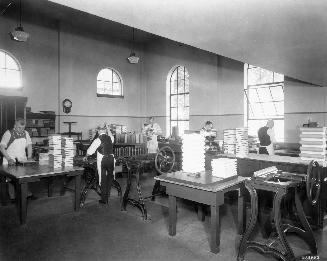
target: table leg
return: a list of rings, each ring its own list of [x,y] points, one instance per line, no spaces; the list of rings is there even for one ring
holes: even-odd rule
[[[238,191],[238,234],[241,235],[244,233],[245,229],[246,211],[244,197],[244,189],[242,188],[241,187]]]
[[[218,253],[220,249],[220,225],[219,210],[219,206],[213,205],[211,205],[211,219],[210,238],[210,248],[211,252],[216,253]]]
[[[80,206],[80,202],[81,188],[80,189],[81,185],[81,175],[77,174],[79,175],[76,175],[74,179],[75,181],[75,204],[74,209],[75,211],[79,210]]]
[[[176,226],[177,218],[176,201],[176,197],[171,195],[169,195],[169,235],[173,236],[176,235]]]
[[[19,190],[19,210],[20,222],[21,224],[25,224],[26,223],[27,211],[27,183],[20,183],[22,184],[18,184]]]
[[[204,205],[200,204],[198,204],[197,212],[198,216],[198,220],[203,221],[205,220],[205,218]]]
[[[0,178],[1,194],[1,203],[3,206],[7,205],[7,199],[8,201],[7,195],[6,178],[5,176],[1,175],[0,174]]]

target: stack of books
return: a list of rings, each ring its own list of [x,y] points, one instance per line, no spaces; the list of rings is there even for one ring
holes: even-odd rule
[[[205,137],[202,135],[197,133],[194,133],[190,134],[184,134],[182,137],[182,167],[183,171],[192,173],[196,173],[201,172],[205,170]]]
[[[62,147],[63,165],[65,167],[72,167],[73,165],[74,151],[74,147],[73,138],[67,137],[62,137]]]
[[[217,158],[219,159],[213,159],[211,163],[212,167],[212,175],[218,177],[223,178],[227,178],[233,176],[237,176],[237,159],[221,158]]]
[[[327,127],[308,128],[304,127],[300,129],[300,145],[301,143],[300,151],[301,151],[300,155],[301,159],[306,160],[314,160],[318,161],[325,162],[327,158],[326,148],[327,134]]]
[[[236,156],[241,157],[246,157],[249,153],[249,149],[248,132],[248,128],[242,127],[244,128],[236,128],[235,133],[236,131]]]
[[[235,154],[236,152],[236,130],[234,129],[227,129],[223,131],[224,145],[224,153],[227,154]]]
[[[49,163],[49,153],[39,153],[39,165],[48,165]]]
[[[51,166],[55,168],[60,168],[62,167],[62,163],[61,144],[61,135],[50,135],[49,138],[49,166]]]

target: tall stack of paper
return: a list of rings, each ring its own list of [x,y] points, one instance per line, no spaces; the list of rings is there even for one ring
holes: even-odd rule
[[[302,127],[304,128],[300,128],[300,139],[301,149],[300,147],[301,152],[300,155],[301,159],[305,160],[309,160],[326,161],[327,157],[326,145],[327,137],[327,127],[312,128],[308,128]]]
[[[212,175],[217,177],[226,178],[237,175],[237,159],[221,158],[217,158],[219,159],[213,159],[211,163],[212,167]]]
[[[62,163],[61,144],[61,135],[52,135],[50,136],[49,137],[49,165],[55,168],[60,168],[62,167]]]
[[[63,166],[66,167],[72,167],[73,165],[74,151],[74,147],[73,138],[67,137],[62,137],[62,146]]]
[[[248,132],[248,128],[236,128],[236,156],[240,157],[244,157],[248,155],[249,151]]]
[[[200,172],[205,170],[205,138],[204,136],[197,133],[194,133],[190,134],[184,134],[182,138],[182,167],[183,171],[187,172],[194,173]]]
[[[223,134],[224,140],[224,153],[229,154],[235,154],[236,150],[236,130],[234,129],[226,129]]]

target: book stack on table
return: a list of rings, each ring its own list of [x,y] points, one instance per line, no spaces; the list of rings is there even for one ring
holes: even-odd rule
[[[219,159],[212,159],[211,166],[212,164],[212,175],[217,177],[226,178],[233,176],[237,176],[237,159],[221,158],[217,158]]]
[[[308,128],[304,127],[300,129],[300,145],[301,143],[300,152],[301,150],[300,156],[302,160],[314,160],[322,162],[325,162],[327,158],[326,148],[327,132],[327,127]]]
[[[69,137],[62,137],[62,153],[63,159],[62,157],[63,162],[62,163],[64,167],[71,167],[73,166],[74,150],[73,138]]]
[[[60,168],[62,167],[62,163],[61,144],[61,135],[50,135],[49,138],[49,166],[51,166],[55,168]]]

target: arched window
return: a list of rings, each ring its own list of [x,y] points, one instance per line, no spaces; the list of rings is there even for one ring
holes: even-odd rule
[[[177,127],[180,137],[184,132],[184,130],[189,130],[189,84],[190,86],[189,79],[189,74],[187,70],[184,66],[175,66],[171,71],[169,75],[168,74],[169,80],[167,82],[169,86],[169,120],[168,124],[169,126],[170,134],[172,134],[172,130]]]
[[[18,62],[12,55],[7,52],[3,50],[0,50],[0,88],[4,88],[17,89],[22,87],[22,81],[21,70],[20,66]]]
[[[105,68],[99,71],[97,78],[97,96],[100,97],[123,97],[123,88],[122,79],[119,73],[115,70],[111,68]]]

